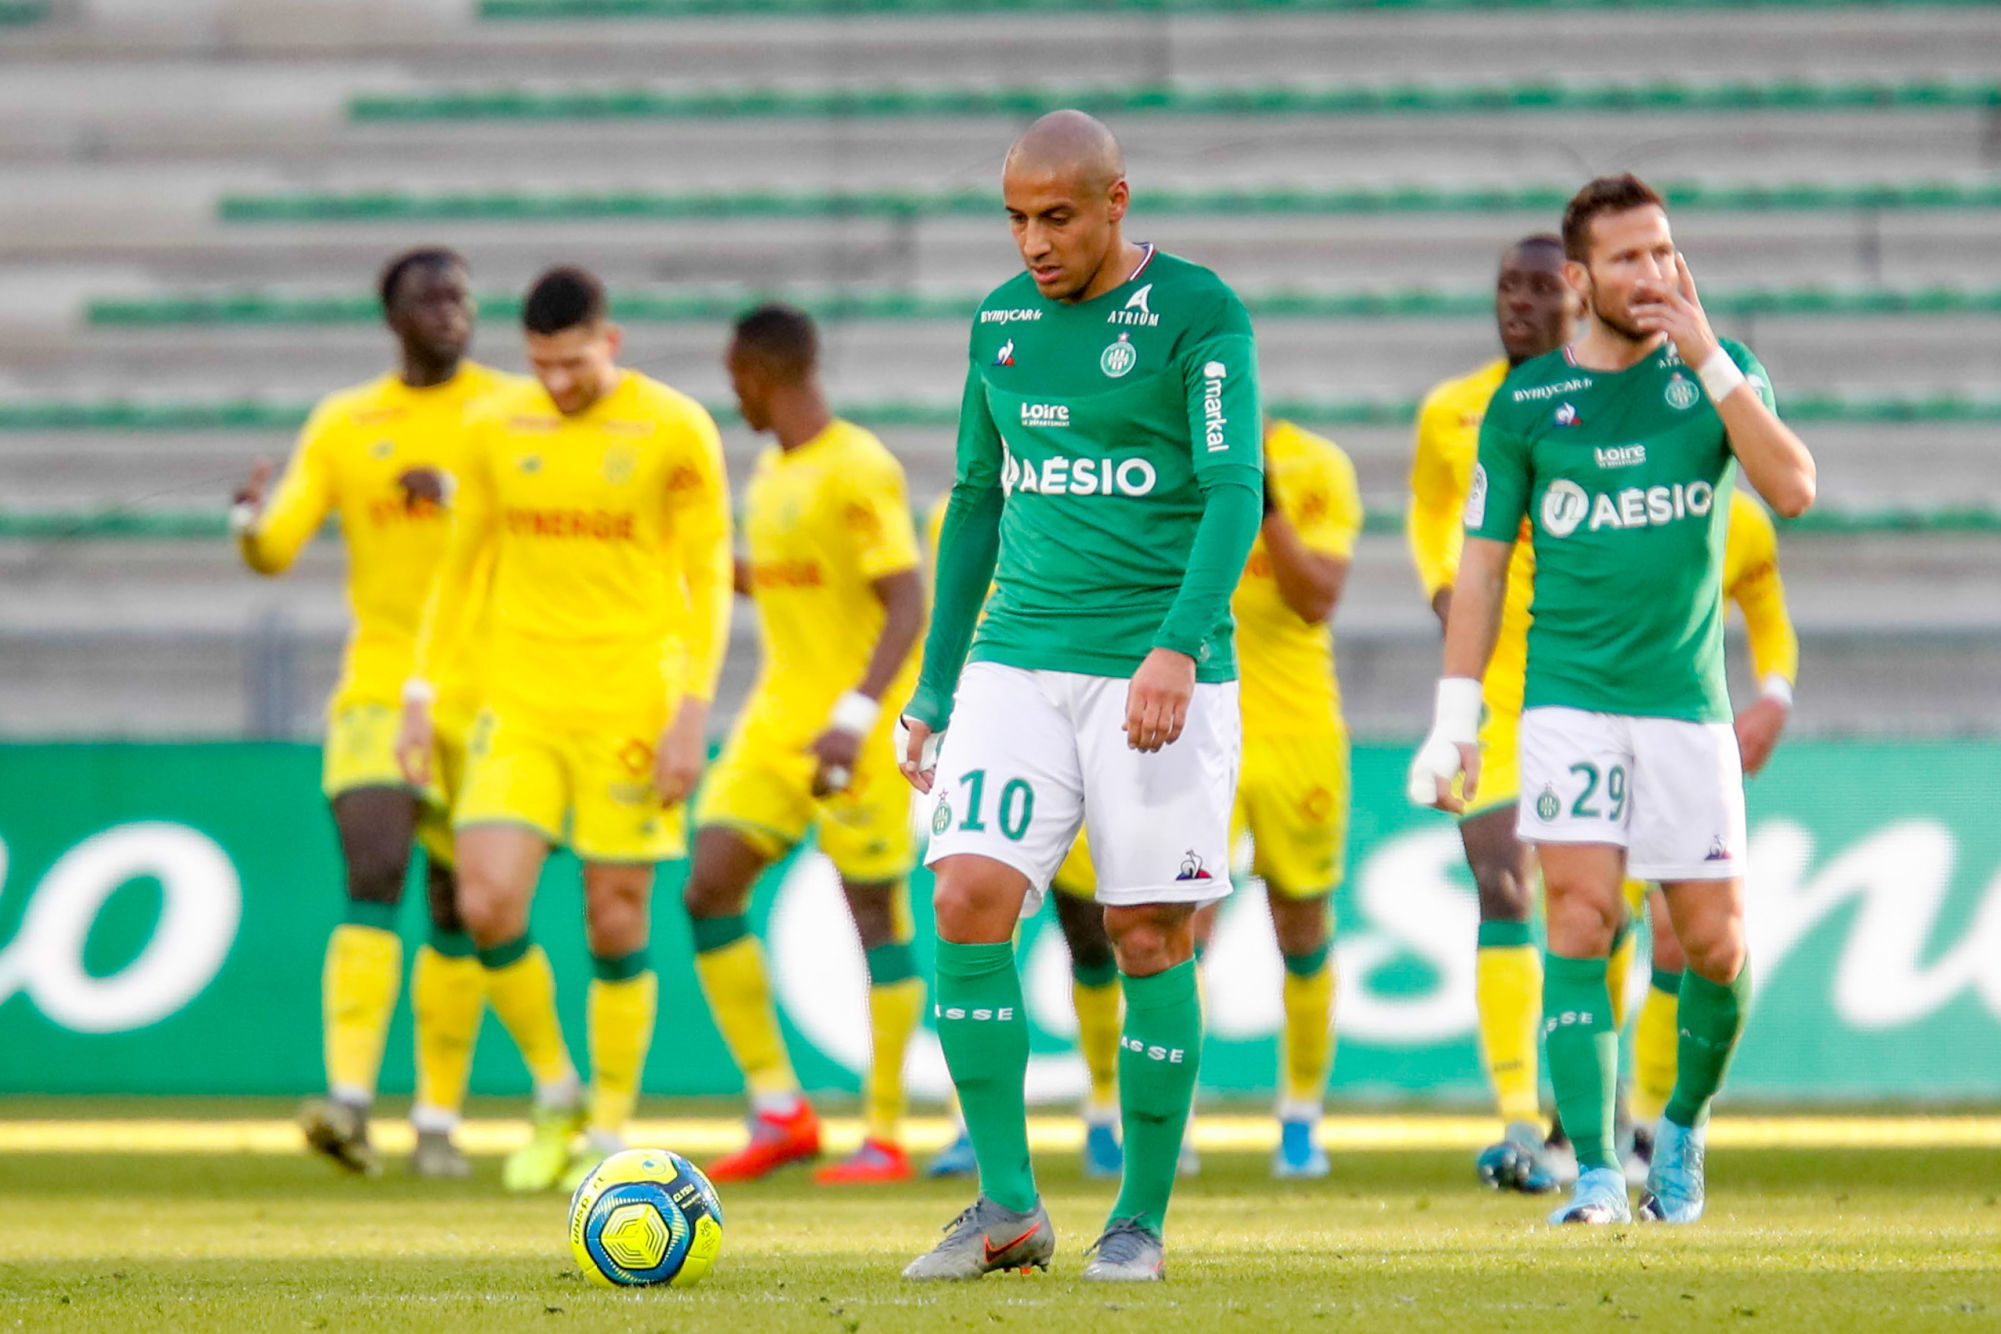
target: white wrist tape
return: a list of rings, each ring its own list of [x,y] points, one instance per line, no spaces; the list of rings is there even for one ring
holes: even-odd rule
[[[1720,405],[1726,397],[1747,382],[1746,376],[1731,358],[1726,350],[1719,345],[1696,371],[1711,404]]]
[[[920,772],[930,772],[936,768],[942,732],[932,732],[926,739],[920,750],[917,767]],[[899,767],[904,763],[909,749],[910,730],[903,716],[899,714],[893,732],[893,743]]]
[[[1790,709],[1794,703],[1794,686],[1784,675],[1775,672],[1766,676],[1761,683],[1761,694],[1763,698],[1774,700]]]
[[[402,698],[407,705],[413,703],[428,705],[433,704],[437,697],[436,688],[429,682],[414,677],[405,681],[402,688]]]
[[[1445,677],[1437,682],[1433,735],[1456,744],[1471,745],[1477,744],[1482,704],[1482,683],[1476,678]]]
[[[873,728],[880,715],[881,705],[878,701],[852,689],[839,698],[829,716],[828,724],[830,728],[858,735],[867,735]]]
[[[259,514],[258,508],[247,501],[240,501],[232,505],[228,513],[228,528],[231,535],[239,538],[247,535],[254,530]]]

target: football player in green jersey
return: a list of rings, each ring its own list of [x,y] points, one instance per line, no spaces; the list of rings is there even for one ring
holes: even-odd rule
[[[1121,150],[1105,126],[1077,111],[1041,118],[1012,147],[1003,169],[1004,203],[1026,270],[991,293],[974,319],[952,494],[940,534],[936,606],[918,686],[907,711],[903,768],[930,802],[938,956],[933,1014],[978,1161],[981,1195],[905,1273],[912,1279],[970,1279],[995,1270],[1047,1267],[1055,1242],[1028,1157],[1024,1095],[1030,1035],[1012,941],[1018,917],[1036,907],[1081,828],[1088,827],[1102,909],[1126,995],[1118,1079],[1126,1157],[1120,1191],[1085,1278],[1146,1281],[1162,1276],[1162,1229],[1194,1089],[1202,1035],[1192,924],[1197,909],[1229,894],[1228,828],[1242,746],[1230,601],[1262,519],[1261,418],[1253,337],[1242,303],[1213,273],[1125,237],[1129,193]]]
[[[1585,298],[1592,320],[1577,340],[1513,369],[1492,397],[1464,514],[1467,536],[1449,617],[1434,727],[1411,764],[1412,800],[1453,810],[1477,793],[1480,680],[1496,640],[1508,562],[1524,517],[1530,521],[1536,565],[1520,736],[1519,837],[1536,847],[1545,877],[1548,933],[1543,999],[1547,1068],[1581,1168],[1574,1195],[1552,1222],[1614,1223],[1632,1217],[1612,1135],[1618,1036],[1611,1024],[1606,959],[1624,912],[1624,878],[1660,881],[1688,964],[1680,989],[1677,1087],[1660,1121],[1641,1216],[1672,1222],[1695,1222],[1704,1206],[1704,1140],[1708,1111],[1740,1034],[1749,992],[1742,900],[1746,838],[1741,763],[1723,672],[1722,562],[1731,488],[1738,467],[1773,508],[1790,518],[1812,505],[1817,474],[1807,447],[1775,414],[1768,377],[1749,349],[1712,333],[1686,261],[1674,245],[1662,197],[1632,175],[1594,180],[1569,203],[1563,224],[1567,278]]]

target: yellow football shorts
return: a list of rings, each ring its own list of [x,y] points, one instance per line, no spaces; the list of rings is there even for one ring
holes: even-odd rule
[[[1480,767],[1474,800],[1470,802],[1462,818],[1471,818],[1518,802],[1520,789],[1518,733],[1520,719],[1519,712],[1490,712],[1481,727],[1478,736]]]
[[[394,749],[400,726],[401,707],[376,701],[359,701],[339,705],[331,712],[323,753],[323,792],[330,801],[345,793],[371,787],[408,788]],[[432,861],[448,865],[454,860],[449,814],[452,798],[460,789],[465,763],[465,745],[471,717],[461,711],[441,710],[436,720],[432,781],[419,795],[418,838]]]
[[[889,735],[871,736],[864,743],[849,788],[823,799],[812,796],[815,761],[808,752],[739,731],[732,737],[706,777],[695,811],[696,827],[725,826],[743,836],[773,861],[814,831],[818,845],[847,882],[867,884],[898,880],[908,875],[916,859],[909,786],[898,771]]]
[[[1345,728],[1315,736],[1246,737],[1232,835],[1248,830],[1253,843],[1252,871],[1283,894],[1310,899],[1330,893],[1341,885],[1349,805],[1350,746]],[[1093,897],[1097,881],[1085,838],[1078,838],[1052,880],[1053,889],[1081,897]]]
[[[609,727],[594,718],[563,721],[522,715],[501,716],[489,707],[477,717],[468,743],[464,786],[451,815],[455,830],[483,824],[516,824],[536,830],[551,842],[565,844],[581,859],[589,862],[648,863],[686,856],[685,807],[663,808],[653,789],[654,745],[665,720],[659,716],[635,719],[635,726]]]

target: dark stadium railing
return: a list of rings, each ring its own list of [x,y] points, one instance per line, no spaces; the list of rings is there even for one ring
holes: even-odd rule
[[[479,14],[489,20],[647,19],[754,16],[807,17],[879,14],[956,14],[990,12],[1097,15],[1115,14],[1306,13],[1389,11],[1668,9],[1768,8],[1772,9],[1965,7],[1987,4],[1993,0],[481,0]]]
[[[887,219],[996,215],[1001,204],[990,190],[823,192],[514,191],[505,190],[428,192],[381,190],[227,193],[217,202],[220,219],[237,223],[582,220],[635,219],[742,220],[877,217]],[[1442,188],[1418,185],[1313,189],[1302,187],[1149,191],[1146,202],[1151,214],[1369,215],[1522,212],[1553,215],[1569,202],[1574,186],[1546,185]],[[1850,182],[1678,182],[1661,187],[1675,208],[1741,212],[1864,210],[2001,210],[2001,179]]]
[[[1989,80],[1877,79],[1742,79],[1711,83],[1670,80],[1616,83],[1544,81],[1447,85],[1410,83],[1374,86],[1221,88],[1156,85],[1088,88],[883,88],[806,91],[762,88],[680,91],[666,87],[464,88],[356,95],[349,103],[350,118],[369,122],[694,118],[874,118],[1031,115],[1055,107],[1073,107],[1102,115],[1152,113],[1191,115],[1270,116],[1489,114],[1501,112],[1690,112],[1982,109],[2001,105],[2001,85]]]
[[[228,535],[227,517],[221,507],[160,509],[116,507],[19,506],[0,508],[0,540],[56,542],[122,540],[218,540]],[[2001,508],[1970,506],[1907,506],[1821,507],[1796,520],[1778,520],[1782,532],[1834,536],[1892,534],[2001,535]],[[1378,536],[1403,532],[1403,510],[1373,506],[1365,512],[1364,531]],[[322,535],[332,535],[336,529],[330,524]]]
[[[309,408],[304,402],[240,399],[172,402],[102,399],[0,402],[0,432],[154,432],[295,430],[305,421]],[[2001,397],[1979,397],[1945,390],[1859,396],[1800,394],[1788,396],[1781,406],[1786,419],[1801,422],[1864,424],[2001,422]],[[1395,396],[1310,399],[1274,399],[1267,406],[1270,414],[1311,425],[1334,426],[1390,426],[1411,424],[1417,409],[1416,399]],[[958,402],[893,401],[840,404],[843,414],[864,425],[888,428],[951,428],[957,423]],[[719,421],[735,421],[734,406],[713,403],[708,409]]]
[[[768,299],[789,301],[824,322],[968,319],[977,310],[981,294],[842,293],[729,290],[705,291],[615,291],[610,300],[619,319],[635,323],[700,323],[730,320],[752,304]],[[227,325],[309,326],[377,323],[381,317],[379,299],[371,293],[300,295],[262,290],[97,298],[85,304],[85,318],[90,325],[128,327]],[[1804,316],[1850,318],[1894,316],[2001,315],[2001,287],[1805,287],[1705,289],[1702,302],[1711,313],[1724,316]],[[1492,315],[1492,290],[1401,289],[1381,290],[1243,292],[1250,313],[1263,319],[1459,319]],[[512,320],[520,314],[518,293],[493,291],[477,297],[482,319]]]

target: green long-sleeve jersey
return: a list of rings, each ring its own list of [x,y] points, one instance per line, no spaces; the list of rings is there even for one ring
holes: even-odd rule
[[[1228,681],[1237,677],[1230,600],[1262,517],[1261,415],[1254,339],[1245,307],[1216,274],[1152,248],[1124,284],[1089,301],[1067,303],[1045,299],[1025,272],[990,293],[974,319],[959,429],[955,481],[940,540],[937,602],[910,717],[942,727],[964,662],[970,660],[1105,676],[1130,676],[1154,647],[1194,657],[1199,681]]]

